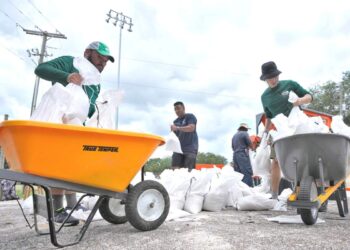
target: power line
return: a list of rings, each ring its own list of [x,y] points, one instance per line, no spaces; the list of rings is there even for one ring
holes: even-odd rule
[[[17,57],[21,60],[25,62],[27,61],[22,57],[20,56],[12,50],[7,47],[1,42],[2,47],[12,54]]]
[[[174,92],[183,92],[193,94],[203,95],[212,96],[216,96],[229,98],[233,98],[237,99],[238,98],[242,99],[243,96],[234,95],[216,94],[218,93],[199,91],[195,90],[183,89],[170,88],[166,87],[154,86],[156,85],[141,84],[129,82],[123,82],[123,86],[126,87],[131,86],[136,86],[149,88],[158,89]],[[254,97],[250,97],[244,96],[245,99],[257,99]],[[108,83],[112,83],[110,82],[105,82]]]
[[[161,65],[178,67],[190,69],[196,70],[200,69],[200,67],[192,66],[188,65],[176,64],[164,62],[148,60],[133,58],[121,58],[124,60],[128,60],[140,62],[145,63],[153,64],[157,64]],[[254,76],[251,74],[245,73],[241,73],[233,72],[222,70],[213,70],[212,71],[229,73],[230,74],[235,75],[250,76]]]
[[[37,26],[27,15],[26,16],[22,10],[21,10],[9,0],[8,1],[10,4],[11,5],[20,13],[28,20],[35,26]]]
[[[43,11],[39,11],[41,10],[35,5],[34,4],[31,0],[27,0],[32,7],[48,22],[56,31],[57,33],[62,34],[53,24],[42,12]]]
[[[11,21],[17,26],[21,27],[23,30],[23,27],[17,22],[7,14],[7,13],[0,9],[1,14],[2,13]]]

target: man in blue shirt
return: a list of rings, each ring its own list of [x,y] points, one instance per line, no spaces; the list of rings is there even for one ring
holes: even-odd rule
[[[253,187],[253,178],[252,180],[253,173],[251,164],[249,156],[249,148],[253,148],[252,143],[249,136],[247,132],[249,128],[247,124],[243,123],[241,123],[238,129],[238,132],[233,136],[232,141],[232,148],[234,152],[233,158],[234,166],[234,170],[244,175],[242,181],[248,185],[248,186]]]
[[[175,102],[174,105],[175,112],[178,118],[174,120],[173,125],[171,125],[171,130],[176,134],[179,139],[183,153],[184,154],[173,153],[172,160],[172,168],[186,168],[190,171],[195,168],[196,163],[196,159],[198,151],[198,138],[196,130],[197,119],[194,115],[189,113],[185,113],[185,105],[181,102]]]

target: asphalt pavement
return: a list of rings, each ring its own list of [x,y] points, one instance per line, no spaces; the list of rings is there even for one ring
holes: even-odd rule
[[[113,225],[103,220],[93,221],[82,242],[75,246],[65,248],[68,249],[153,249],[161,250],[178,249],[257,249],[350,249],[350,222],[349,217],[341,218],[338,213],[336,203],[331,200],[328,211],[319,215],[325,222],[310,226],[302,224],[280,224],[268,221],[267,218],[283,215],[296,215],[296,211],[290,208],[287,212],[255,211],[244,212],[231,209],[219,212],[202,212],[196,215],[166,222],[156,230],[147,232],[139,232],[128,223],[121,225]],[[54,249],[48,235],[38,236],[35,231],[27,226],[16,201],[0,202],[0,249]],[[60,243],[72,239],[83,223],[76,227],[64,228],[59,237]],[[47,229],[47,224],[43,218],[39,224],[42,229]]]

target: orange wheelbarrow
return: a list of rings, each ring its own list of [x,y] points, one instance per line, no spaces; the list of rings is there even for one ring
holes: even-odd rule
[[[77,244],[81,241],[98,209],[103,218],[112,224],[120,224],[128,221],[137,229],[144,231],[153,230],[159,227],[165,220],[168,214],[170,202],[166,189],[158,182],[143,179],[143,166],[155,149],[165,143],[161,137],[145,134],[119,131],[31,121],[5,121],[0,124],[0,145],[10,166],[10,170],[0,170],[0,179],[7,179],[22,183],[30,186],[34,194],[34,186],[42,187],[45,192],[45,199],[49,228],[49,232],[41,232],[37,227],[36,199],[34,199],[34,220],[35,228],[38,234],[50,234],[52,244],[58,247],[63,247]],[[56,188],[84,193],[76,205],[69,214],[69,217],[81,201],[87,196],[100,196],[85,223],[78,233],[75,241],[65,244],[59,244],[57,237],[65,222],[56,230],[53,215],[51,188]],[[142,172],[142,181],[133,187],[129,184],[141,168]]]

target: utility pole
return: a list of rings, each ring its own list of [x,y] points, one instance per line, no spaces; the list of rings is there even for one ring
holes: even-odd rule
[[[119,36],[119,43],[118,62],[118,69],[117,88],[119,91],[120,87],[120,78],[121,52],[122,32],[124,25],[128,25],[129,27],[127,31],[132,32],[131,26],[132,27],[133,26],[132,19],[121,12],[117,12],[111,9],[107,14],[107,17],[106,21],[108,24],[111,19],[115,21],[113,21],[113,25],[116,26],[119,22],[119,29],[120,27]],[[119,106],[117,106],[116,115],[116,129],[118,129],[119,115]]]
[[[344,96],[343,89],[343,85],[341,81],[339,84],[340,99],[339,97],[339,115],[342,116],[343,116],[343,94]]]
[[[23,31],[27,33],[25,34],[33,35],[42,36],[42,43],[40,53],[40,55],[38,50],[36,50],[37,53],[32,54],[35,56],[39,56],[38,65],[43,62],[44,56],[48,56],[46,50],[46,44],[48,40],[48,39],[53,38],[63,39],[67,39],[68,38],[64,35],[60,33],[51,33],[44,31],[31,30],[25,29],[23,27]],[[31,109],[31,116],[36,107],[37,98],[39,87],[39,83],[40,79],[37,75],[35,82],[35,83],[32,102]]]

